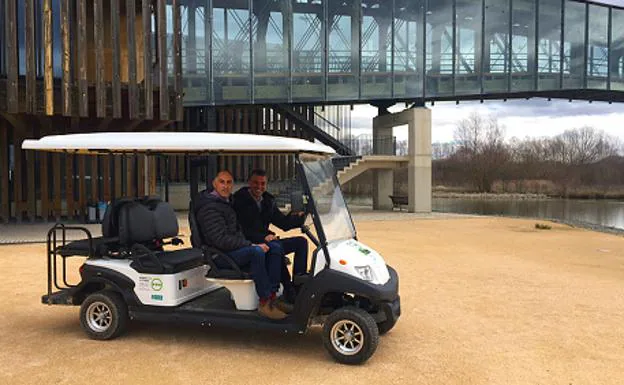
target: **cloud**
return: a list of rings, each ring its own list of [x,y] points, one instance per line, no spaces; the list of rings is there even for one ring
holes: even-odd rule
[[[468,116],[473,112],[496,117],[500,123],[506,127],[506,134],[508,138],[515,137],[523,138],[530,137],[554,136],[566,130],[586,126],[590,126],[602,130],[611,135],[624,140],[624,104],[614,104],[580,101],[569,102],[560,100],[532,99],[523,100],[473,102],[463,102],[457,105],[453,102],[442,103],[438,102],[432,108],[432,124],[433,128],[432,137],[433,142],[444,142],[453,140],[453,132],[459,120]],[[352,133],[356,135],[372,132],[372,120],[377,114],[377,109],[370,106],[356,106],[352,112]],[[400,138],[407,138],[407,129],[395,129],[394,134]],[[400,111],[405,108],[403,104],[392,107],[391,112]]]

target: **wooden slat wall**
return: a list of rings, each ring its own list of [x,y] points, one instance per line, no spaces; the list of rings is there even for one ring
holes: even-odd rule
[[[70,14],[71,10],[70,5],[70,0],[61,0],[61,30],[63,54],[62,57],[62,85],[61,90],[62,106],[62,114],[66,116],[72,116],[72,93],[71,88],[73,84],[71,76],[72,57],[71,53],[72,49],[70,36],[71,32],[70,27]]]
[[[120,14],[119,0],[110,0],[111,10],[111,23],[110,27],[111,31],[112,53],[112,96],[113,110],[112,114],[114,118],[122,118],[122,106],[121,83],[121,53],[120,30]]]
[[[36,154],[32,151],[21,151],[25,154],[24,158],[26,162],[26,168],[27,172],[26,177],[26,191],[25,202],[27,217],[30,221],[34,221],[37,215],[36,195],[35,166],[35,160]],[[36,124],[31,123],[29,128],[27,129],[26,134],[30,137],[36,137],[38,136]],[[19,146],[21,150],[21,141]]]
[[[153,119],[153,85],[151,73],[152,73],[152,58],[153,60],[151,36],[152,35],[151,24],[151,13],[150,8],[151,0],[142,0],[142,16],[143,38],[143,71],[144,77],[143,81],[144,85],[144,113],[145,119]]]
[[[54,115],[54,96],[53,73],[53,33],[51,0],[43,0],[43,16],[44,64],[44,90],[45,112],[46,115]]]
[[[9,143],[8,136],[10,128],[6,121],[0,118],[0,188],[0,215],[4,223],[7,223],[11,216],[10,209],[10,201],[9,197],[10,193],[9,186],[9,177],[8,173],[9,169],[8,161],[9,151]]]
[[[159,94],[160,98],[159,102],[160,112],[160,120],[168,120],[169,114],[168,76],[167,59],[167,32],[166,13],[166,0],[157,0],[157,35],[158,57],[159,89]]]
[[[94,0],[94,27],[95,49],[96,72],[95,76],[96,82],[96,116],[99,118],[103,118],[107,116],[106,105],[106,90],[104,82],[105,57],[104,54],[104,24],[103,20],[104,16],[102,0]]]
[[[137,62],[136,33],[135,18],[127,16],[126,18],[127,26],[127,39],[128,61],[128,94],[129,98],[128,102],[129,114],[130,119],[136,119],[138,116],[138,106],[139,102],[137,82]],[[135,0],[126,0],[126,15],[133,15],[136,11],[136,5]]]
[[[23,218],[23,185],[24,181],[22,177],[22,168],[23,164],[22,159],[22,153],[20,143],[22,143],[24,136],[22,130],[18,128],[13,128],[13,143],[15,151],[14,156],[13,190],[13,200],[15,208],[14,214],[18,222],[21,222]]]
[[[35,45],[35,27],[34,29],[35,5],[34,0],[25,0],[25,28],[26,42],[25,40],[26,56],[26,112],[32,113],[36,112],[36,68]]]
[[[183,112],[182,83],[182,57],[181,52],[182,38],[181,25],[180,0],[173,0],[173,30],[174,36],[173,36],[174,68],[174,82],[175,104],[176,109],[175,114],[176,120],[182,121],[184,110]],[[208,34],[204,40],[209,41]],[[208,9],[204,8],[206,13],[209,12]],[[205,63],[209,63],[207,59]]]
[[[87,29],[87,0],[77,0],[78,49],[77,55],[78,59],[78,68],[79,116],[86,117],[89,115],[89,99],[87,73],[88,63]]]
[[[17,17],[16,2],[12,1],[6,1],[5,6],[6,18],[4,28],[5,26],[6,46],[6,60],[8,84],[7,85],[7,107],[9,113],[18,113],[19,110],[18,62],[18,54],[17,39],[12,37],[17,37]]]

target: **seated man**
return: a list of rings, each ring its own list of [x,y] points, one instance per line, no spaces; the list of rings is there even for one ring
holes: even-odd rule
[[[271,319],[283,319],[288,315],[280,309],[274,288],[279,285],[282,256],[269,252],[269,246],[262,242],[254,244],[245,238],[237,222],[236,215],[229,200],[233,186],[233,177],[229,171],[220,171],[214,179],[212,193],[206,190],[201,193],[195,206],[197,222],[207,246],[211,246],[221,250],[231,257],[240,266],[249,265],[252,278],[260,301],[258,309],[259,314]],[[214,263],[226,265],[218,259]]]
[[[304,213],[300,212],[285,216],[278,208],[272,195],[267,192],[267,178],[265,170],[257,169],[252,171],[248,183],[248,187],[243,187],[234,194],[234,206],[238,219],[246,238],[252,242],[268,244],[271,251],[282,256],[294,252],[293,275],[305,274],[307,270],[308,246],[307,239],[302,236],[280,239],[269,229],[269,225],[273,224],[285,231],[302,226],[304,221]],[[281,282],[284,286],[286,300],[294,303],[295,295],[294,286],[286,265],[282,264]]]

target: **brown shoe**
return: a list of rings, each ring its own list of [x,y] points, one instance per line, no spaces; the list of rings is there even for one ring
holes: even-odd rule
[[[286,318],[287,314],[277,308],[277,307],[273,306],[272,302],[269,301],[264,303],[260,303],[257,310],[260,315],[273,320],[280,320]]]
[[[294,309],[294,305],[287,302],[283,297],[280,297],[272,301],[273,306],[285,313],[288,314],[292,313]]]

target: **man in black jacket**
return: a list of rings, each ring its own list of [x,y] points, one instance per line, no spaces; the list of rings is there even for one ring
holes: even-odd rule
[[[283,256],[270,251],[269,246],[263,242],[252,242],[246,239],[238,224],[236,214],[230,202],[230,197],[233,186],[233,177],[229,171],[220,171],[213,181],[213,192],[203,191],[200,195],[195,206],[197,222],[205,244],[216,248],[227,254],[241,267],[249,265],[252,278],[255,284],[256,291],[260,300],[258,310],[259,314],[272,319],[282,319],[286,317],[286,313],[279,309],[279,304],[276,300],[275,288],[279,285],[280,272]],[[214,263],[228,267],[218,257]]]
[[[270,251],[283,256],[294,252],[293,275],[305,274],[307,269],[308,247],[307,239],[301,236],[279,239],[274,232],[269,230],[269,225],[273,224],[285,231],[302,226],[305,219],[303,213],[296,213],[289,215],[285,215],[278,209],[274,197],[266,191],[267,187],[267,177],[265,170],[257,169],[252,171],[248,183],[248,187],[241,188],[234,195],[234,208],[245,237],[253,243],[265,243],[270,247]],[[281,274],[281,281],[284,286],[286,297],[290,302],[294,302],[294,288],[286,265],[282,263]]]

